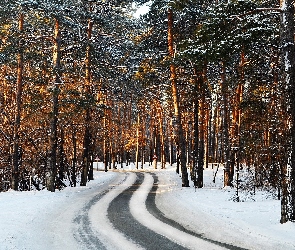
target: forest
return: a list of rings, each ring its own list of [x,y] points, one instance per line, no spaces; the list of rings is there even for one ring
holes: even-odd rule
[[[294,1],[252,0],[237,1],[169,0],[160,1],[80,0],[1,0],[0,8],[0,193],[12,189],[20,191],[48,189],[53,192],[66,186],[87,185],[93,178],[93,161],[104,161],[106,171],[135,162],[137,168],[142,168],[144,162],[159,161],[163,170],[166,163],[176,164],[176,171],[181,174],[183,187],[193,186],[203,188],[203,169],[214,163],[224,169],[224,186],[243,189],[251,193],[258,189],[267,190],[282,201],[281,223],[295,220],[295,123],[294,32]],[[135,3],[139,5],[149,3],[149,11],[138,18],[134,18]]]

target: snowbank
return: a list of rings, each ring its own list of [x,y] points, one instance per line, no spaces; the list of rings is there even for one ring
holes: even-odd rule
[[[208,238],[242,247],[249,249],[265,250],[287,250],[295,249],[295,224],[290,222],[285,224],[280,224],[280,201],[271,199],[267,200],[263,200],[259,194],[254,197],[258,201],[234,202],[233,199],[235,193],[234,189],[222,188],[222,169],[218,172],[216,183],[213,183],[213,174],[215,170],[210,169],[204,170],[204,189],[184,188],[181,187],[181,180],[174,170],[170,168],[164,172],[158,172],[160,183],[167,183],[164,185],[160,185],[156,199],[157,206],[164,212],[166,216],[186,225],[188,229],[201,233]]]

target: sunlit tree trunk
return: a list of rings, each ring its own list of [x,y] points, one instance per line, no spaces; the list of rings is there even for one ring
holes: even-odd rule
[[[118,156],[119,154],[118,165],[119,163],[122,169],[123,166],[123,160],[124,156],[123,152],[124,138],[124,116],[121,115],[122,111],[121,105],[119,104],[117,109],[118,117]]]
[[[141,169],[143,169],[145,161],[145,139],[146,123],[146,111],[144,105],[143,108],[143,112],[141,112],[145,115],[142,115],[141,130],[142,131],[141,134],[140,138],[141,146]]]
[[[183,132],[183,129],[181,121],[181,116],[179,108],[179,97],[176,80],[176,69],[175,65],[172,61],[171,63],[170,68],[171,76],[172,92],[174,104],[174,112],[177,138],[178,136],[177,141],[179,153],[181,167],[182,179],[182,185],[183,187],[187,187],[189,186],[188,175],[186,164],[186,149],[185,140]],[[171,60],[173,60],[174,56],[173,39],[173,13],[171,9],[168,9],[168,50]]]
[[[153,158],[156,153],[156,136],[155,113],[155,109],[153,108],[151,108],[151,112],[150,117],[151,115],[150,124],[150,146],[149,144],[150,151],[149,160],[151,164],[153,162]]]
[[[140,119],[140,115],[138,111],[137,117],[137,121],[136,134],[136,155],[135,159],[136,157],[135,161],[136,169],[138,169],[139,157],[139,135]]]
[[[22,50],[23,42],[23,38],[20,38],[19,45],[19,51],[17,57],[18,64],[17,73],[16,94],[15,117],[14,125],[13,140],[13,154],[12,158],[13,162],[12,183],[12,187],[14,190],[18,190],[19,174],[19,165],[20,161],[19,157],[20,157],[19,153],[20,149],[19,148],[19,130],[21,122],[21,107],[22,103],[23,81],[23,54]],[[24,23],[24,14],[20,12],[19,21],[19,29],[20,35],[22,35]]]
[[[172,120],[173,119],[169,118],[168,131],[169,148],[169,162],[172,167],[173,161],[173,142],[172,137],[173,139],[172,124]]]

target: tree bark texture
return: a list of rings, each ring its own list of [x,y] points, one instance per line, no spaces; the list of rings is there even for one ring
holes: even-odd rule
[[[174,112],[176,129],[177,141],[179,152],[180,161],[182,177],[182,185],[183,187],[187,187],[189,186],[188,175],[186,164],[186,148],[185,141],[182,124],[181,120],[181,116],[179,108],[179,97],[176,80],[176,69],[175,64],[171,61],[170,70],[171,76],[172,92],[174,104]],[[171,59],[172,61],[174,57],[173,38],[173,13],[171,9],[168,9],[168,52]]]
[[[84,142],[83,157],[82,170],[81,181],[80,185],[82,186],[86,186],[90,170],[91,164],[91,158],[90,160],[91,152],[91,139],[92,141],[90,125],[91,123],[91,110],[90,105],[87,99],[90,98],[91,93],[90,89],[91,79],[91,48],[90,39],[91,41],[93,22],[90,20],[88,20],[87,35],[87,41],[88,43],[86,48],[85,67],[85,84],[84,89],[86,101],[85,113],[85,121]]]
[[[12,159],[13,163],[12,180],[12,187],[14,190],[18,190],[19,174],[19,167],[20,159],[19,150],[20,152],[19,143],[19,132],[21,121],[21,107],[22,103],[23,81],[23,54],[22,49],[23,43],[22,38],[19,42],[19,51],[17,57],[18,64],[17,71],[16,95],[15,116],[14,124],[13,141],[13,154]],[[19,30],[20,34],[22,33],[24,24],[24,14],[20,12],[19,19]]]
[[[51,123],[50,146],[50,164],[49,168],[50,168],[49,174],[48,185],[48,190],[54,193],[56,184],[57,164],[57,144],[58,138],[57,133],[58,127],[57,122],[58,124],[58,104],[59,92],[60,90],[58,85],[61,83],[61,63],[60,65],[61,57],[61,43],[60,24],[58,18],[55,21],[54,35],[53,58],[53,67],[55,74],[55,79],[53,80],[52,107]]]
[[[295,220],[295,79],[294,64],[295,60],[294,39],[294,0],[286,0],[281,2],[282,13],[281,14],[281,53],[283,65],[282,64],[283,69],[282,84],[287,86],[289,95],[290,105],[291,127],[290,134],[291,132],[291,157],[290,168],[291,166],[290,175],[291,192],[290,197],[290,216],[288,209],[288,196],[289,198],[288,189],[288,177],[287,164],[282,166],[281,167],[281,186],[282,190],[281,207],[281,223],[285,223],[289,220]]]
[[[200,94],[200,103],[199,107],[200,115],[199,134],[199,147],[198,164],[198,168],[197,187],[202,189],[203,185],[203,173],[204,167],[205,147],[205,128],[204,130],[205,124],[205,100],[204,81],[203,72],[201,72],[199,84]]]
[[[193,176],[194,186],[197,187],[198,187],[198,182],[197,178],[198,170],[198,164],[199,146],[199,100],[198,95],[197,80],[196,82],[195,91],[194,110],[194,130],[193,128],[194,133],[193,150]]]
[[[225,166],[224,171],[224,186],[232,186],[232,180],[230,170],[230,150],[229,129],[229,112],[228,107],[229,109],[228,100],[228,88],[227,86],[225,73],[226,71],[225,62],[221,62],[221,89],[223,101],[223,131],[224,137],[223,141],[224,145],[224,162]]]

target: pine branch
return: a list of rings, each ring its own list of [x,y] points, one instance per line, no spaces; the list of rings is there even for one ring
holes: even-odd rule
[[[272,12],[272,11],[276,12],[281,13],[283,10],[280,8],[257,8],[257,9],[250,11],[240,15],[233,15],[232,18],[235,19],[242,19],[243,17],[259,13],[264,12]],[[278,13],[274,13],[276,14]]]

